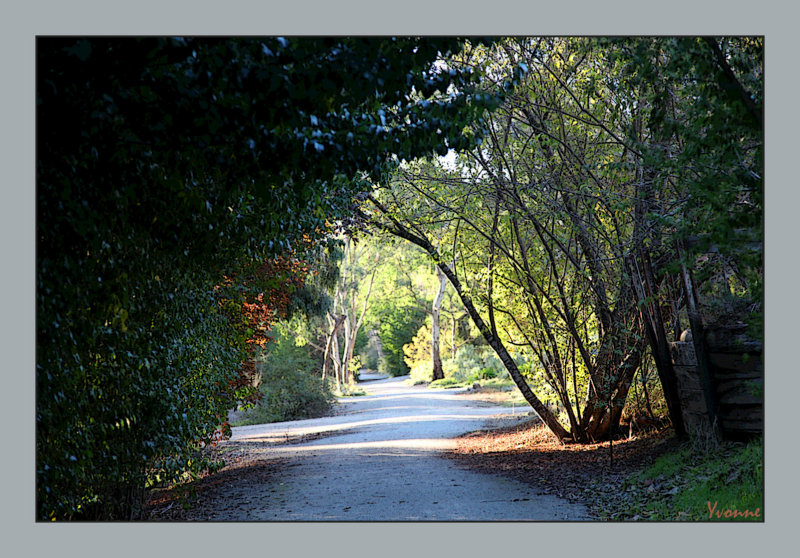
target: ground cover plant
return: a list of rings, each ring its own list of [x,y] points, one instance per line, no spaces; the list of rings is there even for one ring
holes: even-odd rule
[[[614,519],[647,519],[661,521],[764,521],[763,439],[759,438],[746,443],[725,443],[701,452],[688,441],[675,451],[659,457],[651,466],[630,476],[623,485],[625,506],[618,505],[609,510],[608,517]]]

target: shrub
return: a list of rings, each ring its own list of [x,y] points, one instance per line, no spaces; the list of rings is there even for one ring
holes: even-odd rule
[[[362,367],[360,356],[356,355],[348,362],[348,370],[353,382],[358,382],[360,375],[360,371]]]
[[[509,379],[509,375],[500,361],[490,349],[465,345],[458,350],[455,359],[445,357],[442,362],[445,379],[451,379],[460,384],[470,383],[497,378],[503,380]],[[432,365],[429,352],[427,356],[418,349],[427,342],[428,351],[430,351],[429,337],[426,342],[426,336],[429,332],[427,326],[422,326],[414,340],[414,343],[405,346],[406,362],[411,368],[410,374],[412,383],[417,384],[431,382],[432,378]]]
[[[455,359],[443,359],[443,369],[445,377],[452,377],[460,382],[473,381],[507,375],[505,368],[495,354],[488,348],[465,345],[457,351]]]
[[[410,371],[410,380],[413,385],[431,382],[433,374],[432,365],[430,361],[426,362],[421,362],[415,365]]]
[[[336,390],[334,379],[328,378],[326,384],[331,393],[337,397],[359,397],[367,395],[367,391],[358,384],[354,382],[341,383]]]
[[[206,466],[197,453],[221,424],[226,409],[235,402],[228,383],[236,379],[244,355],[232,333],[228,317],[218,307],[211,287],[160,269],[160,277],[138,286],[124,285],[117,290],[127,296],[127,309],[118,308],[119,320],[103,324],[89,315],[90,307],[60,309],[57,303],[66,297],[43,300],[38,307],[42,323],[63,312],[67,317],[62,327],[50,327],[47,339],[40,336],[37,359],[37,516],[39,520],[84,519],[136,519],[147,484],[181,481],[187,472],[196,474]],[[181,285],[172,292],[161,285]],[[62,274],[62,284],[69,282]]]
[[[263,395],[262,400],[252,409],[245,411],[242,417],[242,424],[256,424],[317,417],[329,412],[334,402],[334,397],[327,385],[316,372],[318,365],[309,354],[307,347],[297,347],[292,340],[281,335],[270,349],[262,358],[258,365],[261,376],[260,390]]]
[[[490,368],[484,368],[469,376],[468,380],[472,382],[491,379],[496,378],[498,374],[494,369]]]
[[[410,373],[410,369],[404,360],[403,347],[412,341],[414,335],[423,321],[425,316],[424,311],[400,307],[394,307],[387,310],[382,314],[378,333],[383,349],[383,358],[379,364],[378,371],[395,376],[402,376]]]
[[[419,365],[424,364],[431,367],[432,336],[430,327],[426,324],[423,324],[414,336],[411,342],[403,346],[404,361],[408,367],[412,370]]]

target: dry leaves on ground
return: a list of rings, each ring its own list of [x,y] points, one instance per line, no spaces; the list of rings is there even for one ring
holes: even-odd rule
[[[143,519],[151,521],[180,521],[213,520],[216,512],[238,505],[241,493],[246,493],[250,490],[269,483],[281,469],[291,465],[286,459],[266,458],[262,456],[265,444],[228,442],[223,446],[218,446],[206,450],[207,457],[213,460],[224,459],[225,464],[223,468],[211,474],[207,473],[192,482],[182,485],[150,491],[143,513]]]
[[[547,493],[586,504],[593,515],[599,519],[613,518],[625,502],[624,482],[628,475],[645,467],[665,452],[678,446],[679,442],[668,430],[613,441],[613,466],[608,442],[588,444],[562,444],[536,419],[520,425],[493,430],[473,432],[458,439],[457,448],[447,453],[449,457],[468,468],[491,474],[502,474],[532,485]]]

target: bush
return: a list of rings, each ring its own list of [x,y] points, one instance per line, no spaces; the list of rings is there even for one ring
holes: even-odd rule
[[[360,378],[360,370],[363,368],[361,362],[360,356],[356,355],[348,362],[348,369],[352,382],[358,382]]]
[[[488,348],[465,345],[457,351],[455,359],[443,359],[443,368],[445,377],[451,377],[461,382],[474,381],[492,378],[508,374],[501,362],[493,352]]]
[[[484,368],[469,376],[468,379],[471,382],[496,378],[498,374],[494,369],[490,368]]]
[[[327,385],[316,372],[318,365],[310,355],[307,348],[295,346],[293,340],[280,335],[270,350],[262,358],[257,367],[261,374],[260,390],[263,395],[262,400],[253,408],[245,411],[240,424],[257,424],[318,417],[330,411],[334,402],[334,397]]]
[[[414,336],[411,342],[403,346],[404,361],[408,367],[412,370],[420,365],[424,365],[431,366],[432,355],[432,336],[430,327],[426,324],[423,324]]]
[[[421,384],[431,382],[433,374],[432,365],[430,361],[419,363],[410,369],[410,380],[413,385]]]
[[[359,397],[367,395],[367,391],[358,384],[354,382],[342,383],[339,386],[337,390],[336,388],[334,379],[328,378],[326,384],[331,393],[337,397]]]
[[[510,379],[508,374],[501,362],[491,350],[470,345],[464,345],[456,354],[455,359],[449,358],[443,358],[443,370],[445,379],[452,379],[455,383],[462,384],[478,382],[497,378],[503,380]],[[423,358],[416,348],[410,344],[403,348],[407,356],[406,361],[409,365],[415,363],[411,368],[410,374],[412,383],[417,384],[432,382],[432,366],[430,356]],[[422,326],[414,342],[418,346],[425,343],[426,326]],[[436,387],[432,383],[430,387]]]
[[[393,307],[385,311],[382,315],[378,333],[383,349],[383,358],[379,364],[378,368],[380,372],[389,374],[393,376],[402,376],[410,373],[410,369],[404,360],[403,347],[412,341],[414,335],[425,318],[425,313],[421,310],[398,307]]]
[[[94,520],[129,520],[137,517],[147,484],[182,481],[187,473],[198,473],[206,465],[197,453],[221,424],[225,412],[235,401],[227,385],[237,377],[244,353],[238,350],[227,316],[220,311],[210,286],[204,290],[202,284],[160,271],[160,281],[153,280],[137,286],[125,284],[117,291],[128,295],[127,310],[118,309],[119,320],[105,325],[88,314],[88,310],[58,306],[67,296],[43,298],[38,305],[40,325],[64,312],[69,318],[64,327],[49,327],[47,337],[38,339],[37,374],[37,514],[39,520],[83,519]],[[61,275],[63,290],[78,279]],[[161,285],[181,285],[173,292]]]

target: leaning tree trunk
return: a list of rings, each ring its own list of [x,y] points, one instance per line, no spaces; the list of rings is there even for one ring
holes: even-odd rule
[[[543,422],[561,442],[572,439],[571,435],[560,423],[557,418],[538,398],[532,391],[523,377],[516,364],[499,338],[494,335],[473,304],[471,298],[463,288],[458,278],[446,263],[442,261],[438,252],[428,239],[413,233],[391,216],[381,203],[370,196],[369,200],[391,221],[391,225],[371,220],[375,225],[392,234],[409,241],[426,251],[440,270],[449,280],[465,307],[469,315],[487,342],[492,348],[507,370],[523,396]],[[365,214],[363,218],[370,219]]]
[[[686,434],[682,413],[677,378],[672,363],[662,315],[660,309],[649,260],[643,255],[644,251],[640,250],[640,262],[632,257],[626,258],[626,262],[631,280],[640,301],[640,312],[642,325],[650,346],[667,405],[668,411],[677,436],[682,437]],[[639,269],[639,263],[644,269],[643,273]]]
[[[681,263],[681,274],[687,305],[687,310],[697,362],[697,370],[703,392],[713,436],[718,439],[719,435],[717,421],[717,410],[716,399],[713,389],[711,378],[704,324],[699,309],[699,305],[691,271],[687,268],[686,263]],[[682,260],[685,253],[682,243],[678,243],[678,250]]]

